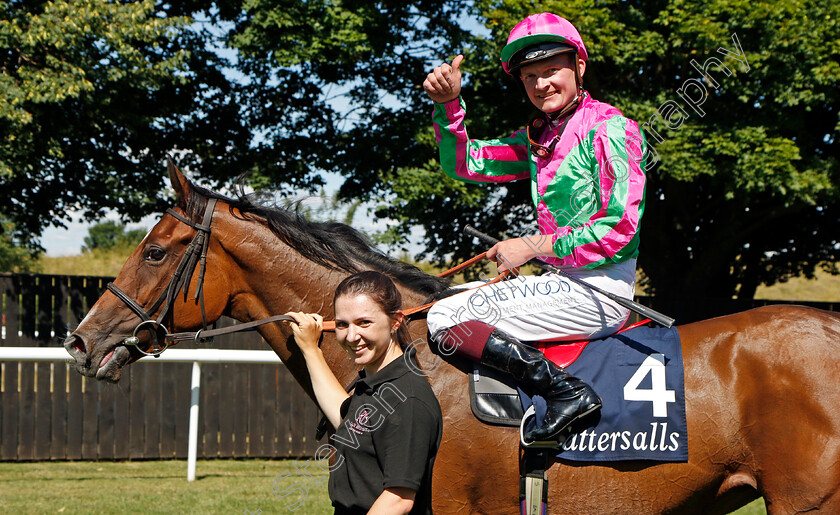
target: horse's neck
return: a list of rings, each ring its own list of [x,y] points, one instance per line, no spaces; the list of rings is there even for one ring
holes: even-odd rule
[[[219,240],[236,242],[227,251],[236,264],[229,267],[236,270],[229,278],[232,284],[231,316],[241,321],[248,321],[293,311],[315,312],[330,320],[334,319],[333,297],[335,288],[348,273],[321,266],[305,258],[281,241],[262,223],[250,223],[244,228],[240,220],[232,219],[230,223],[221,225],[220,229],[226,231]],[[300,353],[290,349],[290,332],[285,325],[270,324],[260,327],[260,333],[284,361],[307,392],[311,393],[308,374]],[[321,346],[326,360],[343,384],[349,385],[357,374],[357,368],[335,340],[334,333],[326,333]],[[431,352],[426,344],[426,325],[424,320],[410,322],[410,330],[419,362],[425,370],[440,363],[439,358]],[[408,308],[423,304],[424,296],[405,287],[400,287],[404,307]],[[447,364],[436,369],[429,377],[433,385],[453,371]],[[242,237],[243,231],[247,239]]]
[[[344,271],[328,268],[305,258],[278,238],[265,224],[257,222],[245,222],[233,217],[226,217],[227,223],[220,224],[219,230],[225,232],[218,237],[233,263],[227,268],[231,269],[231,315],[240,320],[252,320],[290,311],[316,312],[328,319],[333,316],[333,296],[337,285],[349,274]],[[423,303],[423,295],[404,287],[400,287],[405,307],[412,307]],[[226,246],[225,241],[233,242]]]
[[[231,315],[239,320],[252,320],[291,311],[318,312],[326,318],[333,316],[332,296],[336,286],[347,273],[328,269],[304,258],[280,240],[264,224],[256,222],[244,223],[235,219],[223,227],[227,234],[220,235],[220,241],[233,241],[232,248],[225,249],[235,263],[236,271],[232,281]]]

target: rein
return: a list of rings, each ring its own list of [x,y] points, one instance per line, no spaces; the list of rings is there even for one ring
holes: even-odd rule
[[[142,354],[157,357],[171,345],[185,341],[194,341],[196,345],[209,341],[214,337],[237,332],[252,330],[264,324],[295,320],[286,315],[276,315],[254,321],[216,329],[208,329],[203,292],[203,288],[211,226],[217,199],[207,199],[202,222],[198,224],[169,208],[166,213],[196,230],[196,234],[187,248],[166,288],[147,311],[141,305],[113,283],[107,283],[107,289],[131,309],[142,320],[132,332],[132,336],[125,338],[121,344],[134,347]],[[188,332],[170,333],[163,323],[168,314],[172,318],[172,306],[177,296],[182,291],[186,302],[190,282],[197,264],[201,266],[194,298],[200,305],[202,320],[202,330]],[[461,271],[486,258],[486,251],[437,275],[437,277],[448,277]],[[140,340],[137,333],[147,325],[152,331],[152,348],[147,352],[140,348]],[[438,301],[402,310],[403,315],[407,317],[427,309]],[[335,321],[323,321],[322,331],[335,331]],[[478,288],[501,281],[506,278],[507,274],[499,276],[488,282],[472,289]],[[162,345],[159,341],[157,330],[162,330],[164,335]],[[157,319],[151,318],[160,309]]]
[[[291,317],[284,315],[276,315],[271,317],[227,327],[209,330],[205,328],[195,332],[170,333],[166,335],[166,341],[174,343],[186,341],[193,341],[197,344],[201,341],[208,340],[214,337],[241,331],[252,330],[261,325],[274,322],[287,321],[295,321]],[[437,275],[437,277],[447,277],[461,271],[486,258],[486,252],[466,261]],[[406,317],[429,308],[437,301],[400,311]],[[335,321],[324,321],[322,325],[322,331],[329,332],[335,331]],[[502,278],[498,277],[486,284],[494,283]]]
[[[206,204],[202,222],[198,224],[170,208],[165,212],[197,231],[181,259],[171,279],[161,294],[149,309],[145,309],[114,283],[107,283],[107,289],[119,299],[142,320],[134,329],[131,336],[124,339],[122,345],[133,346],[143,355],[157,357],[170,346],[182,341],[206,342],[217,336],[251,330],[268,323],[294,320],[286,315],[277,315],[254,321],[216,329],[208,329],[203,291],[204,278],[206,270],[207,254],[213,216],[217,199],[208,199]],[[194,332],[170,333],[164,323],[167,316],[172,317],[172,307],[178,295],[182,290],[186,302],[189,286],[197,264],[201,266],[194,298],[200,305],[202,320],[202,329]],[[443,277],[454,274],[485,258],[486,252],[437,275]],[[152,348],[148,351],[140,349],[140,339],[137,335],[143,327],[152,331]],[[430,303],[403,311],[406,316],[426,309],[434,303]],[[324,321],[323,331],[335,331],[335,321]],[[163,332],[162,344],[158,336],[158,330]],[[160,309],[157,318],[152,317]]]
[[[447,277],[461,271],[486,258],[486,251],[456,266],[436,275],[438,277]],[[423,305],[399,311],[406,317],[418,312],[424,311],[434,305],[438,301],[434,301]],[[473,288],[462,290],[467,291],[485,286],[487,285],[496,283],[504,279],[507,275],[500,275],[482,285]]]

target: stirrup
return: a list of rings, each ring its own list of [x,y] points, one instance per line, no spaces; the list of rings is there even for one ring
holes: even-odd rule
[[[571,433],[569,428],[564,429],[558,436],[558,440],[526,442],[524,437],[526,422],[527,424],[528,419],[536,416],[535,406],[532,404],[525,412],[521,420],[519,433],[520,437],[520,443],[523,448],[546,448],[559,449]]]

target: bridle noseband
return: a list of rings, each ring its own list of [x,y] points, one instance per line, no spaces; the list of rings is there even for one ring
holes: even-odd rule
[[[187,248],[166,288],[147,311],[112,282],[107,284],[107,289],[128,306],[142,320],[135,328],[131,337],[125,338],[121,344],[128,346],[135,346],[139,352],[145,355],[158,357],[169,346],[167,337],[171,334],[163,323],[166,316],[172,314],[171,309],[178,294],[183,289],[185,303],[190,282],[197,263],[201,263],[197,287],[193,298],[200,302],[203,330],[207,330],[207,324],[203,292],[203,285],[206,268],[206,259],[213,215],[217,199],[207,199],[202,223],[198,224],[174,211],[170,208],[165,212],[198,231]],[[140,340],[137,335],[141,328],[148,325],[152,329],[153,341],[151,351],[147,352],[139,347]],[[165,336],[161,345],[154,329],[162,329]],[[152,318],[153,314],[163,306],[156,319]]]

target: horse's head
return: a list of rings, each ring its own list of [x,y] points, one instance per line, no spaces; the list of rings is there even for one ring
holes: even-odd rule
[[[213,322],[221,316],[229,302],[228,278],[220,272],[219,262],[224,260],[217,240],[211,237],[212,210],[220,210],[222,205],[197,194],[190,183],[170,160],[169,165],[170,180],[179,204],[161,218],[128,259],[117,277],[71,335],[65,340],[64,345],[75,361],[75,369],[83,375],[116,382],[121,376],[122,368],[148,353],[160,352],[165,345],[163,337],[167,331],[196,329],[203,326],[202,303],[207,322]],[[204,269],[203,254],[215,266]],[[201,296],[195,293],[201,287]],[[195,213],[205,212],[204,217]]]
[[[403,287],[408,306],[421,304],[424,298],[445,288],[446,283],[425,274],[413,266],[391,258],[372,248],[362,234],[343,224],[310,222],[293,210],[253,202],[246,195],[233,200],[194,186],[169,162],[169,177],[179,203],[164,215],[129,258],[120,273],[64,344],[75,361],[76,370],[83,375],[117,382],[124,367],[146,354],[161,351],[166,345],[165,333],[194,331],[203,327],[202,298],[208,325],[224,314],[244,323],[292,311],[318,312],[331,317],[334,288],[349,273],[364,269],[378,269],[395,278]],[[307,369],[286,324],[264,324],[257,329],[307,391],[311,393]],[[334,341],[332,335],[326,335],[322,347],[344,379],[356,374],[352,362]],[[425,335],[425,327],[417,331]]]

